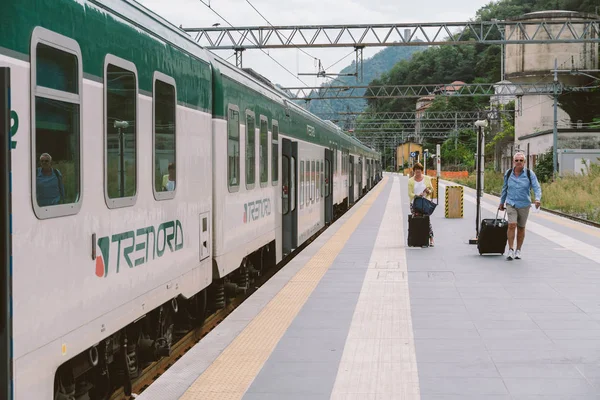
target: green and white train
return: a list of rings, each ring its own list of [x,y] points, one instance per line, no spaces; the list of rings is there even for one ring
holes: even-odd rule
[[[184,32],[131,0],[5,0],[0,3],[0,67],[10,67],[12,140],[14,394],[16,399],[57,400],[105,399],[118,386],[128,387],[143,365],[167,354],[177,332],[203,322],[206,309],[223,307],[230,293],[245,289],[254,276],[285,258],[376,184],[380,174],[380,155],[327,121],[323,121],[288,100],[283,93],[253,71],[237,69],[197,45]]]

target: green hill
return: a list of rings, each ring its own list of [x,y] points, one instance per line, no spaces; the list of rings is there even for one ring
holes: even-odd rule
[[[358,82],[354,76],[342,76],[334,80],[327,84],[321,85],[340,86],[344,85],[351,86],[365,86],[385,72],[390,70],[397,62],[410,59],[414,53],[427,49],[427,46],[393,46],[388,47],[377,53],[374,56],[363,61],[363,77],[362,82]],[[361,111],[368,105],[364,99],[349,99],[347,100],[314,100],[310,102],[309,110],[318,115],[328,115],[334,112],[347,111]],[[352,63],[340,71],[341,74],[356,72],[356,63],[353,59]],[[354,94],[364,94],[364,90],[360,90]],[[304,104],[304,100],[298,103]]]

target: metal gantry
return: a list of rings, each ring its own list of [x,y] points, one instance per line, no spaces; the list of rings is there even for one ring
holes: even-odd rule
[[[475,44],[575,43],[600,42],[600,19],[582,20],[564,19],[547,21],[480,21],[382,24],[328,25],[269,26],[185,28],[186,32],[195,34],[195,40],[204,47],[211,50],[238,49],[357,47],[408,46]]]
[[[554,84],[550,83],[462,83],[458,84],[399,85],[324,86],[320,87],[294,87],[280,88],[293,100],[342,99],[365,98],[417,98],[436,95],[484,96],[517,96],[528,95],[553,94],[555,89]],[[557,88],[559,95],[563,90],[562,85]]]
[[[418,134],[414,132],[406,132],[402,133],[401,131],[382,131],[376,133],[374,132],[361,134],[357,134],[355,137],[359,140],[363,142],[368,140],[371,141],[379,141],[384,142],[390,140],[398,140],[402,142],[410,138],[417,138],[415,137],[424,138],[445,138],[457,136],[455,131],[443,131],[445,132],[438,131],[422,132]]]
[[[463,120],[459,121],[440,121],[424,119],[410,120],[399,120],[362,121],[355,121],[354,123],[350,123],[349,129],[362,132],[376,132],[380,130],[387,131],[407,129],[430,130],[448,130],[457,129],[472,128],[474,122],[473,120],[467,121]]]
[[[475,121],[490,112],[489,110],[479,110],[475,111],[425,111],[424,113],[410,112],[338,112],[335,116],[344,115],[358,116],[362,117],[376,119],[390,119],[413,120],[419,118],[437,120],[466,120]],[[500,113],[509,113],[510,111],[499,110]],[[324,118],[323,114],[319,114],[319,116]]]

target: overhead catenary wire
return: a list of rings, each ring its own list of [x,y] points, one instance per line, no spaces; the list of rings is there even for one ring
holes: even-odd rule
[[[269,54],[262,49],[258,49],[270,58],[278,65],[308,88],[310,86],[287,68],[280,63],[274,58]],[[214,13],[231,27],[235,28],[229,21],[215,10],[208,4],[203,0],[198,0],[207,7]],[[327,107],[331,109],[332,113],[336,111],[327,103]],[[260,16],[266,19],[259,11]],[[232,54],[227,60],[234,56]],[[252,7],[258,12],[254,6]],[[266,21],[270,24],[268,20]],[[248,39],[252,41],[252,39]]]
[[[307,87],[309,87],[309,85],[299,78],[292,72],[287,68],[280,63],[263,49],[261,48],[258,49],[270,58],[277,64],[296,79],[301,82],[301,83]],[[230,27],[235,28],[230,22],[215,10],[208,4],[203,0],[198,0],[207,7],[220,18],[230,26]],[[252,41],[254,40],[250,39],[248,39]]]
[[[273,28],[275,28],[273,24],[250,2],[250,0],[246,0],[249,5]],[[314,59],[315,61],[319,59],[296,45],[294,43],[290,42],[295,47],[303,53],[310,57]],[[326,102],[325,104],[332,112],[336,112],[330,104]],[[287,40],[285,41],[289,41],[288,36],[287,38],[284,34],[280,34]],[[302,83],[303,81],[299,79]],[[307,86],[309,85],[304,84]]]
[[[271,27],[275,29],[275,28],[265,16],[248,0],[246,0],[249,5],[268,23]],[[295,47],[302,52],[308,56],[313,58],[313,59],[317,60],[318,58],[310,54],[304,50],[293,43],[289,42]],[[285,41],[289,41],[287,37],[284,34],[280,34],[287,40]]]

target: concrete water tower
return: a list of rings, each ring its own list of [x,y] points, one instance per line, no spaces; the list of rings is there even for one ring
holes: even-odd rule
[[[568,43],[532,44],[507,44],[505,59],[505,79],[515,83],[552,83],[555,57],[558,61],[558,70],[591,70],[598,69],[598,43]],[[527,95],[518,98],[516,104],[515,133],[515,145],[526,149],[529,142],[532,158],[537,154],[542,153],[552,146],[553,112],[553,96],[543,95]],[[528,36],[533,36],[538,28],[540,22],[545,22],[570,20],[577,33],[583,32],[584,25],[579,23],[599,18],[595,15],[570,11],[555,10],[529,13],[508,21],[523,23]],[[580,86],[589,83],[589,77],[559,72],[558,81],[565,86]],[[570,115],[558,108],[558,128],[571,128]],[[506,37],[513,39],[524,39],[523,34],[517,26],[506,26]],[[545,26],[554,35],[558,34],[563,24]],[[536,34],[536,38],[549,38],[542,27]],[[568,38],[572,35],[566,27],[561,34],[561,38]]]

